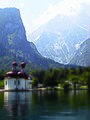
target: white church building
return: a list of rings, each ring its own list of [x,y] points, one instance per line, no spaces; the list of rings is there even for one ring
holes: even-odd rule
[[[21,63],[21,71],[17,71],[16,66],[17,68],[17,64],[18,63],[14,62],[12,64],[12,70],[6,73],[6,74],[4,82],[4,90],[7,91],[24,91],[32,89],[32,82],[31,77],[27,74],[26,73],[24,70],[26,65],[26,63],[24,62]]]

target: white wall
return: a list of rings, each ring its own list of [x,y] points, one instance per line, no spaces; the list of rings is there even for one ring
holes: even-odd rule
[[[17,78],[19,79],[13,78],[7,78],[6,80],[5,78],[4,85],[5,90],[17,90],[15,89],[21,90],[25,90],[32,89],[32,80],[28,79],[30,80],[26,80],[23,78]],[[7,80],[7,84],[6,86],[6,82]]]
[[[21,78],[20,78],[18,79],[17,80],[17,88],[20,90],[25,90],[25,79]]]
[[[16,80],[15,78],[7,78],[9,79],[5,79],[4,83],[5,87],[5,90],[9,90],[16,89],[16,85],[14,84]],[[6,86],[6,82],[7,80],[7,84]]]
[[[32,80],[30,78],[29,83],[30,89],[32,89]]]

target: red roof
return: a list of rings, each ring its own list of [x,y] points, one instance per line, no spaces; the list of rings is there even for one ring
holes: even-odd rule
[[[25,68],[26,64],[25,62],[22,62],[21,65],[22,68]]]
[[[13,67],[14,66],[15,66],[19,65],[15,62],[12,62]]]
[[[7,72],[5,77],[17,78],[18,76],[17,77],[17,72],[13,71],[9,71],[11,72]]]
[[[23,78],[28,79],[29,75],[24,72],[20,71],[22,72],[18,72],[18,78]]]
[[[5,77],[14,78],[21,78],[28,79],[29,75],[27,74],[23,71],[18,72],[17,70],[13,70],[9,72],[7,72]],[[24,69],[26,65],[25,61],[24,63],[23,61],[21,64],[22,69]],[[13,67],[14,66],[17,66],[17,63],[16,62],[12,62]]]

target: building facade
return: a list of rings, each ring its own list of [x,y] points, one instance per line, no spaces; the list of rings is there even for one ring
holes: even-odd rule
[[[17,65],[16,61],[15,63],[14,61],[12,64],[12,70],[7,73],[6,74],[4,82],[4,89],[7,91],[13,90],[16,91],[22,90],[20,91],[24,90],[28,90],[32,89],[32,82],[31,77],[27,74],[26,73],[24,70],[25,66],[26,66],[25,62],[22,62],[21,65],[21,71],[19,71],[16,69]]]

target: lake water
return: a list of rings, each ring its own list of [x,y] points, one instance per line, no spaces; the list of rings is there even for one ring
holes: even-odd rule
[[[1,92],[0,95],[0,120],[90,120],[90,91],[83,90],[75,91],[71,90],[73,91],[64,92],[66,91],[45,91],[21,92]]]

